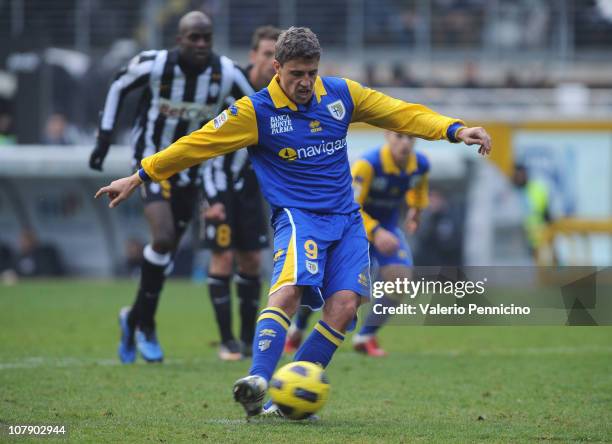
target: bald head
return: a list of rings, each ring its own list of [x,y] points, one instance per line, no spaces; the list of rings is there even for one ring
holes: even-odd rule
[[[177,41],[180,51],[180,55],[183,61],[196,67],[203,67],[207,65],[212,47],[212,22],[208,16],[199,11],[191,11],[183,16],[179,21]]]
[[[199,11],[192,11],[182,16],[179,22],[178,29],[179,34],[183,34],[187,32],[194,27],[207,27],[212,28],[212,22],[210,18],[205,14]]]

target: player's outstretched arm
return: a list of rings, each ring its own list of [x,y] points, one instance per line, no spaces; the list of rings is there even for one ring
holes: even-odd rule
[[[490,154],[492,146],[491,138],[484,128],[480,127],[473,127],[469,128],[463,128],[459,130],[455,136],[457,140],[464,142],[467,145],[479,145],[480,147],[478,153],[484,156]]]
[[[232,152],[247,146],[257,145],[258,141],[257,121],[254,108],[251,101],[248,97],[243,97],[201,128],[181,138],[166,148],[141,160],[141,169],[144,173],[141,178],[158,182],[168,178],[185,169],[212,158]]]
[[[409,103],[393,98],[373,89],[365,88],[356,82],[345,78],[354,106],[351,122],[365,122],[375,126],[399,133],[411,135],[428,140],[441,140],[445,139],[455,143],[462,141],[468,145],[480,144],[479,153],[485,155],[491,152],[491,138],[482,127],[467,128],[460,119],[443,116],[420,104]]]
[[[107,194],[111,200],[109,207],[113,208],[131,195],[135,188],[145,181],[151,180],[158,182],[168,178],[181,171],[211,158],[237,150],[243,147],[257,144],[258,140],[257,124],[254,109],[249,97],[243,97],[228,109],[209,122],[200,129],[180,139],[165,149],[141,160],[141,169],[133,175],[114,181],[109,185],[98,190],[95,197]]]
[[[120,111],[123,96],[128,93],[147,84],[154,65],[155,51],[145,51],[132,59],[127,67],[123,68],[116,76],[111,85],[107,94],[103,110],[100,115],[100,121],[95,146],[90,155],[89,164],[90,168],[95,170],[102,171],[102,166],[111,146],[112,134],[116,124],[117,117]]]
[[[143,183],[137,172],[133,175],[116,180],[112,182],[108,185],[99,189],[95,195],[95,199],[106,194],[112,200],[109,204],[109,208],[114,208],[129,197],[138,186]]]

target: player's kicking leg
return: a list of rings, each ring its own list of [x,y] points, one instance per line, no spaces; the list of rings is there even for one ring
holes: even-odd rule
[[[323,309],[322,318],[315,326],[310,334],[295,354],[294,361],[306,361],[316,363],[324,368],[328,366],[334,354],[343,341],[347,330],[355,318],[361,298],[356,292],[349,290],[341,290],[326,299]],[[264,406],[263,415],[283,416],[278,407],[269,400]],[[314,420],[318,419],[317,415],[312,415]]]
[[[305,211],[285,209],[274,216],[273,223],[275,230],[275,261],[268,307],[262,311],[257,323],[253,345],[253,361],[248,377],[238,380],[234,386],[234,398],[241,403],[249,416],[260,413],[266,389],[283,351],[287,330],[300,302],[316,309],[324,305],[323,317],[295,355],[295,359],[313,362],[326,366],[344,338],[344,332],[354,319],[359,300],[357,294],[369,297],[369,269],[368,244],[361,217],[358,212],[348,215],[313,215]]]
[[[369,269],[368,242],[364,232],[362,219],[358,212],[338,219],[337,223],[342,225],[342,237],[334,244],[334,248],[327,251],[322,296],[325,302],[323,308],[322,319],[315,324],[314,329],[294,355],[294,361],[308,361],[318,363],[324,367],[328,365],[333,355],[344,339],[346,331],[350,328],[356,316],[357,309],[362,299],[369,297]],[[305,297],[303,303],[313,306]]]
[[[296,311],[302,295],[302,288],[293,285],[289,285],[281,288],[270,295],[267,307],[262,310],[256,324],[255,337],[253,344],[253,360],[248,376],[236,381],[233,388],[234,399],[242,405],[248,417],[261,413],[264,399],[268,384],[282,354],[287,330],[289,326],[291,317]]]
[[[323,265],[320,266],[313,261],[320,259],[323,241],[319,242],[314,235],[318,230],[312,226],[309,215],[302,211],[291,209],[284,209],[276,212],[271,220],[275,231],[274,240],[274,267],[267,307],[261,311],[257,320],[252,347],[253,361],[247,377],[237,380],[234,386],[234,399],[242,404],[248,416],[259,414],[268,384],[283,352],[287,330],[302,298],[305,287],[313,285],[319,288],[323,283]],[[306,268],[307,262],[311,262],[310,273]],[[323,303],[319,296],[319,304]]]
[[[298,350],[294,357],[294,361],[305,361],[317,363],[323,367],[327,367],[337,349],[344,340],[347,329],[355,318],[360,301],[360,297],[353,290],[341,290],[326,299],[323,309],[322,319],[315,325],[313,330],[306,340]]]
[[[301,303],[317,309],[324,303],[322,317],[302,344],[294,356],[294,361],[309,361],[327,367],[336,351],[343,341],[346,333],[354,324],[357,308],[363,300],[369,296],[369,268],[368,245],[361,217],[357,212],[349,215],[336,215],[328,221],[327,232],[331,232],[330,227],[334,227],[338,236],[334,242],[326,246],[322,239],[317,240],[316,244],[307,240],[304,244],[309,258],[317,262],[317,266],[306,267],[310,272],[316,274],[323,269],[323,282],[317,289],[313,286],[305,288]],[[267,403],[265,412],[274,412],[273,404]],[[302,258],[298,256],[298,270]]]

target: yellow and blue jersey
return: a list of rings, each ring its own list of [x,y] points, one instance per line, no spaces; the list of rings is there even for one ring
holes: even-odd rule
[[[390,230],[397,228],[400,209],[404,201],[410,207],[422,209],[428,206],[428,176],[430,168],[429,161],[425,155],[419,152],[412,152],[404,168],[399,168],[395,163],[388,145],[383,145],[367,153],[361,158],[355,162],[352,168],[354,199],[360,206],[368,238],[372,241],[372,234],[379,225]]]
[[[140,174],[143,179],[162,180],[191,165],[248,146],[251,159],[263,193],[273,208],[295,208],[320,213],[348,214],[359,208],[353,197],[351,186],[352,181],[347,152],[346,135],[351,122],[364,122],[396,132],[432,140],[446,139],[456,143],[455,134],[464,126],[462,121],[440,115],[423,106],[395,99],[348,79],[331,77],[318,77],[315,82],[313,99],[306,105],[295,104],[283,93],[276,76],[267,87],[252,95],[241,99],[203,127],[154,155],[143,159]]]
[[[351,187],[352,180],[347,151],[346,135],[351,122],[363,122],[396,132],[432,140],[445,139],[456,142],[456,133],[464,126],[461,121],[440,115],[421,105],[400,101],[347,79],[328,77],[316,77],[313,98],[305,105],[295,104],[285,95],[276,76],[266,88],[250,96],[242,98],[200,129],[180,139],[166,149],[142,160],[138,175],[143,179],[162,180],[189,166],[248,146],[251,160],[263,193],[273,209],[275,261],[270,293],[288,285],[305,287],[301,303],[319,309],[328,297],[340,290],[350,290],[369,298],[369,268],[368,241]]]

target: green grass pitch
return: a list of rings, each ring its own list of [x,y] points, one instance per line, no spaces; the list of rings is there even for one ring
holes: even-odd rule
[[[185,282],[169,282],[161,300],[158,321],[159,337],[167,355],[165,364],[119,366],[116,356],[118,334],[117,311],[132,300],[136,282],[64,281],[37,281],[0,289],[0,441],[19,442],[27,439],[6,436],[8,424],[66,424],[69,434],[58,441],[87,442],[263,442],[267,443],[370,442],[610,442],[612,438],[612,329],[607,327],[423,327],[390,326],[382,331],[380,339],[391,355],[383,359],[369,359],[352,352],[349,341],[338,352],[328,371],[332,386],[330,398],[318,422],[292,422],[275,419],[246,422],[240,407],[231,400],[232,381],[245,374],[250,362],[225,363],[218,361],[213,343],[218,336],[205,288]]]

